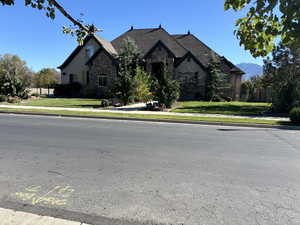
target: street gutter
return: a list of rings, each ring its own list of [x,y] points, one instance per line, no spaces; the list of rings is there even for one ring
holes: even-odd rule
[[[242,127],[257,128],[270,128],[277,129],[296,130],[300,130],[300,126],[279,125],[257,124],[240,123],[230,122],[222,122],[200,121],[185,120],[171,119],[163,119],[131,118],[124,117],[110,116],[99,116],[83,115],[85,116],[79,115],[70,115],[55,113],[44,113],[26,112],[4,111],[0,110],[0,114],[23,115],[43,116],[50,117],[74,118],[100,119],[131,121],[152,122],[166,123],[185,124],[205,125],[226,126]]]

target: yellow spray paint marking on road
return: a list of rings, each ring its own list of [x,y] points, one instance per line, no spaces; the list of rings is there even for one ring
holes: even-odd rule
[[[57,186],[53,188],[48,191],[46,191],[40,186],[32,186],[25,188],[25,192],[16,192],[15,195],[16,197],[21,199],[24,201],[30,201],[32,205],[42,204],[49,205],[55,205],[59,206],[67,204],[67,200],[72,194],[75,190],[70,187],[72,186]],[[46,194],[41,194],[44,192]]]

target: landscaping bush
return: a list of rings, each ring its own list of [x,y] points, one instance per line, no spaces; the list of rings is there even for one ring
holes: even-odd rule
[[[7,96],[3,95],[0,95],[0,102],[6,102],[7,100]]]
[[[295,124],[300,124],[300,107],[295,107],[290,111],[289,115],[291,122]]]
[[[16,103],[20,103],[21,101],[21,99],[17,97],[8,97],[7,102],[10,103],[15,104]]]
[[[11,96],[15,97],[24,98],[24,99],[29,97],[28,92],[29,94],[28,85],[28,84],[22,80],[16,77],[15,77],[3,72],[1,72],[0,77],[0,94],[2,95]]]
[[[101,102],[101,107],[107,107],[111,106],[112,102],[110,100],[106,99],[102,99]]]

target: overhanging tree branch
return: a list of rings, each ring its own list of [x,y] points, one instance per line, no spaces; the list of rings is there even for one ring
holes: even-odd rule
[[[90,29],[85,26],[81,23],[72,17],[56,0],[50,0],[49,3],[51,4],[57,9],[68,19],[76,26],[77,26],[81,29],[87,32],[90,32]]]

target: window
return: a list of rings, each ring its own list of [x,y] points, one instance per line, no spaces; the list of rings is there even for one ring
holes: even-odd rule
[[[87,70],[86,77],[86,84],[88,85],[90,83],[90,79],[89,72]]]
[[[66,75],[65,71],[64,73],[63,71],[62,75]]]
[[[106,87],[107,85],[107,76],[105,74],[101,74],[99,77],[99,81],[98,85],[101,87]]]
[[[72,83],[74,83],[74,74],[70,74],[69,81],[70,85]]]
[[[94,46],[93,45],[90,45],[86,46],[86,54],[89,58],[93,56],[94,54]]]
[[[191,61],[191,57],[189,55],[187,58],[188,63],[189,62]]]

